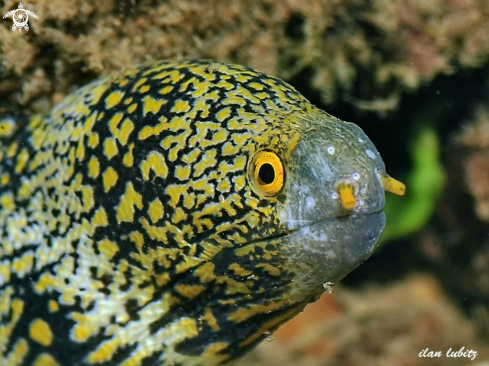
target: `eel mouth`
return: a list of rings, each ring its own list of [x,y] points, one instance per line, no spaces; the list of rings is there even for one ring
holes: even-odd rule
[[[330,282],[336,283],[366,260],[372,254],[385,226],[385,215],[382,209],[366,213],[354,214],[323,218],[286,232],[272,238],[282,240],[282,250],[288,259],[287,267],[296,275],[294,280],[296,284],[302,283],[301,289],[315,289],[322,288],[323,283]]]
[[[341,210],[336,214],[311,220],[305,219],[295,219],[285,216],[283,218],[287,224],[287,229],[277,234],[246,243],[246,245],[261,241],[267,241],[295,236],[305,232],[318,226],[323,226],[333,233],[333,238],[338,237],[332,240],[340,242],[342,238],[349,242],[355,239],[362,243],[366,240],[370,248],[366,247],[371,252],[375,244],[379,240],[385,226],[385,216],[383,212],[385,199],[381,200],[382,203],[370,207],[370,210],[358,210],[357,203],[359,199],[358,192],[353,183],[347,180],[340,180],[336,186],[337,196]],[[375,171],[380,185],[380,191],[389,192],[401,196],[405,194],[406,187],[403,183],[391,177],[385,172],[377,168]],[[355,225],[347,225],[348,229],[342,230],[341,222],[355,222]],[[320,237],[328,241],[328,233],[323,233]],[[372,216],[376,218],[371,220]]]

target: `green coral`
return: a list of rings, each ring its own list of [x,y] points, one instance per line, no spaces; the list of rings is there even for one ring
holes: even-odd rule
[[[410,153],[413,165],[413,169],[405,181],[407,188],[405,197],[394,196],[390,195],[387,199],[385,210],[387,218],[387,225],[380,242],[384,243],[409,234],[419,230],[429,219],[433,213],[438,198],[443,190],[445,178],[444,173],[440,159],[440,142],[434,128],[428,124],[421,123],[414,130],[412,142],[410,148]],[[424,117],[421,122],[425,121]]]

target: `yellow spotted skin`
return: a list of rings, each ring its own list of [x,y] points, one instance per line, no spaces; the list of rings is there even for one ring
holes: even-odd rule
[[[382,160],[368,138],[357,128],[316,109],[289,85],[278,79],[241,66],[199,61],[164,62],[132,68],[91,83],[69,96],[45,118],[36,117],[17,131],[7,119],[1,120],[0,149],[0,365],[196,365],[214,366],[238,357],[324,292],[323,283],[340,279],[368,257],[383,228],[383,192],[379,173],[384,171]],[[344,180],[350,184],[354,202],[345,208],[335,192]]]

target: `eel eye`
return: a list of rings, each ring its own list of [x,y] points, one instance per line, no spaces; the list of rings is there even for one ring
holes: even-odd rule
[[[283,165],[279,157],[274,152],[268,151],[260,151],[254,158],[250,167],[251,169],[250,173],[252,186],[258,194],[261,194],[267,196],[271,196],[275,195],[283,188],[284,182],[284,170]]]

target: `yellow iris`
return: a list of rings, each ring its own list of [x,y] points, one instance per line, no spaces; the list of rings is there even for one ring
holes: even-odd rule
[[[272,196],[277,194],[283,188],[284,182],[284,167],[279,157],[273,151],[260,151],[254,158],[250,167],[250,172],[252,185],[257,193],[267,196]]]

